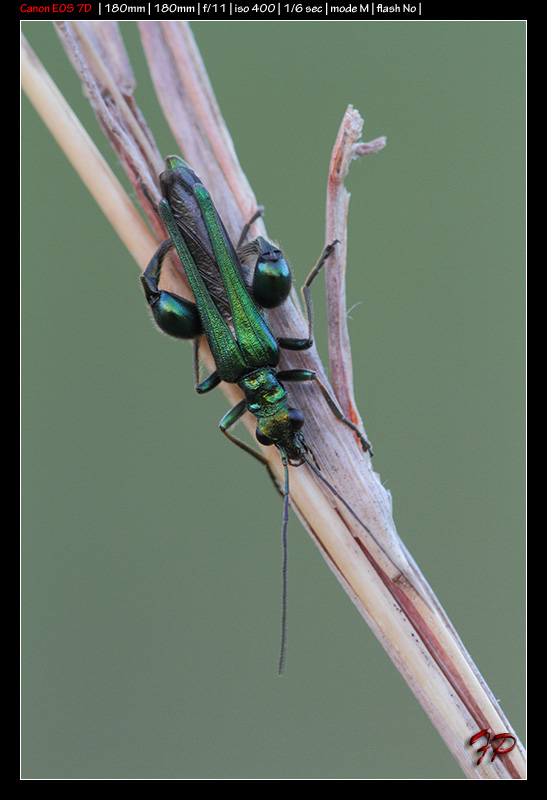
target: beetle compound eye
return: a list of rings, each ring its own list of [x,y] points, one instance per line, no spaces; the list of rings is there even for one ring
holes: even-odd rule
[[[304,417],[302,413],[298,409],[294,408],[289,408],[289,417],[291,425],[294,430],[299,430],[303,427],[304,421]]]
[[[256,437],[258,441],[262,444],[266,446],[270,446],[274,443],[272,439],[263,432],[259,426],[257,426],[256,431]]]

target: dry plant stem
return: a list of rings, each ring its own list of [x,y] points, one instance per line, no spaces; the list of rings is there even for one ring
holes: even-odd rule
[[[477,767],[478,753],[468,740],[483,728],[495,733],[512,729],[458,637],[438,601],[397,535],[391,513],[391,499],[349,430],[335,420],[316,389],[296,385],[292,404],[302,409],[306,418],[306,436],[323,472],[364,523],[360,523],[343,504],[325,493],[313,474],[305,467],[290,469],[291,503],[331,568],[396,665],[468,777],[482,779],[508,779],[524,777],[524,753],[519,742],[512,752],[492,762],[489,754]],[[240,168],[188,27],[181,23],[148,23],[141,28],[151,71],[181,146],[181,151],[208,185],[231,234],[236,236],[257,205]],[[78,49],[71,56],[87,86],[88,93],[103,126],[120,155],[134,185],[138,186],[138,168],[143,165],[144,181],[149,180],[149,159],[139,137],[151,141],[131,96],[117,103],[106,79],[128,62],[117,35],[110,36],[108,47],[100,48],[88,23],[70,24],[62,37],[68,50]],[[299,310],[290,301],[271,317],[276,330],[296,336],[305,335],[305,323]],[[327,382],[314,349],[305,353],[287,353],[282,368],[311,367]],[[347,198],[342,190],[344,168],[336,168],[336,188],[329,184],[335,208],[341,206],[343,244],[339,256],[345,254],[345,221],[347,214]],[[346,386],[352,415],[351,376],[348,372],[349,345],[341,344],[345,367],[338,385]],[[347,165],[348,147],[337,142],[332,163]],[[181,270],[173,269],[171,289],[182,291],[184,278]],[[367,144],[351,144],[353,155],[376,148],[381,140]],[[362,122],[351,108],[350,117],[351,139]],[[272,469],[281,475],[277,457],[270,447],[262,452],[272,460]],[[149,203],[143,205],[153,226],[158,226]],[[81,150],[76,166],[83,166],[86,157]],[[131,79],[125,79],[125,91],[131,94]],[[233,403],[233,387],[224,386]],[[150,189],[157,192],[157,182]]]
[[[151,25],[144,21],[139,27],[154,84],[168,122],[189,164],[203,163],[205,173],[200,175],[206,186],[222,195],[227,195],[225,184],[229,187],[225,215],[231,223],[239,226],[241,218],[246,222],[256,210],[256,200],[237,158],[231,137],[224,123],[198,49],[188,26],[162,22]],[[229,193],[236,199],[239,212],[230,207]]]
[[[117,27],[114,23],[91,22],[84,25],[58,22],[56,29],[71,61],[79,75],[86,93],[104,132],[124,167],[143,206],[154,231],[161,237],[163,230],[150,199],[156,202],[160,199],[157,177],[163,166],[163,161],[150,132],[132,97],[135,81]]]
[[[347,321],[345,279],[347,256],[347,220],[350,195],[344,185],[344,179],[348,173],[351,160],[357,157],[380,151],[386,144],[386,137],[380,137],[368,143],[359,142],[364,122],[358,112],[349,106],[346,111],[334,145],[329,169],[326,216],[326,244],[338,240],[340,244],[326,265],[326,287],[328,318],[329,363],[332,386],[342,409],[347,417],[362,430],[363,428],[355,403],[353,392],[351,353]]]
[[[119,233],[125,245],[142,268],[146,265],[146,254],[155,241],[124,189],[116,178],[51,79],[35,55],[23,36],[21,42],[21,78],[23,89],[105,214]]]

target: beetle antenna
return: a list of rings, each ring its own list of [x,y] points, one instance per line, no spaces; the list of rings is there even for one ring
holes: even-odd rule
[[[282,562],[282,605],[281,638],[278,671],[279,676],[283,675],[285,662],[287,633],[287,536],[289,501],[289,476],[287,455],[281,447],[277,445],[282,460],[284,471],[284,488],[283,492],[284,504],[282,535],[282,547],[283,551]],[[324,477],[320,470],[307,455],[303,454],[303,458],[314,473],[329,489],[334,496],[339,500],[355,519],[362,528],[374,538],[370,529],[357,514],[350,505],[328,480]]]
[[[286,647],[287,609],[287,537],[289,494],[289,477],[287,457],[282,448],[278,447],[282,459],[284,471],[284,505],[282,535],[282,608],[281,631],[281,640],[278,667],[278,675],[281,676],[284,670]]]
[[[361,519],[349,504],[327,479],[323,476],[321,472],[309,458],[305,455],[303,455],[305,461],[315,474],[329,489],[332,493],[345,507],[351,514],[362,528],[376,541],[376,539],[369,528]]]

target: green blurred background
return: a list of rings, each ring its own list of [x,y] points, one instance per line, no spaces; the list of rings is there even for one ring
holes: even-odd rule
[[[382,778],[462,778],[462,773],[408,688],[331,573],[293,514],[289,532],[289,650],[285,677],[276,677],[280,616],[280,501],[265,473],[221,436],[216,425],[227,407],[221,392],[198,398],[193,388],[191,348],[157,335],[149,321],[135,265],[24,96],[22,102],[22,431],[23,483],[22,774],[24,778],[347,779]],[[204,22],[191,25],[243,166],[266,213],[267,228],[287,252],[299,287],[323,247],[326,179],[332,144],[347,104],[353,104],[365,118],[364,139],[387,135],[387,149],[352,165],[350,191],[348,294],[357,401],[375,451],[374,466],[392,493],[397,529],[428,579],[517,734],[524,734],[524,602],[525,22],[362,22],[274,23]],[[120,175],[50,22],[26,22],[21,29]],[[153,95],[135,24],[125,22],[121,27],[138,79],[136,97],[164,154],[177,149]],[[315,286],[316,336],[326,357],[322,282]]]

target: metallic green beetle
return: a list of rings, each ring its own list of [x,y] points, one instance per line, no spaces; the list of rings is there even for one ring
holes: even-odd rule
[[[245,397],[221,419],[220,429],[228,438],[269,468],[267,461],[260,453],[232,435],[229,430],[247,410],[257,418],[256,437],[262,445],[276,445],[284,465],[285,483],[281,492],[284,498],[283,537],[283,585],[282,640],[278,672],[283,672],[285,649],[286,591],[286,534],[288,515],[288,464],[299,465],[306,462],[347,507],[344,500],[321,475],[308,457],[308,450],[302,431],[304,420],[302,413],[288,404],[283,382],[316,381],[335,416],[356,432],[366,453],[371,446],[356,426],[345,417],[313,371],[300,369],[276,371],[280,356],[279,349],[304,350],[312,346],[313,323],[310,285],[333,250],[337,242],[327,246],[303,287],[308,323],[308,338],[275,338],[262,309],[276,307],[286,300],[291,287],[291,274],[282,252],[261,237],[243,245],[249,226],[260,213],[245,227],[236,251],[209,194],[197,176],[181,158],[172,155],[166,159],[166,169],[160,176],[162,195],[158,210],[170,236],[157,250],[141,278],[146,298],[158,327],[172,337],[194,340],[194,368],[196,389],[200,394],[210,391],[222,381],[238,384]],[[179,256],[195,299],[194,303],[159,288],[162,265],[168,252],[174,246]],[[199,338],[203,333],[206,338],[217,368],[204,381],[199,381]],[[238,253],[246,257],[257,255],[252,285],[248,286]]]

